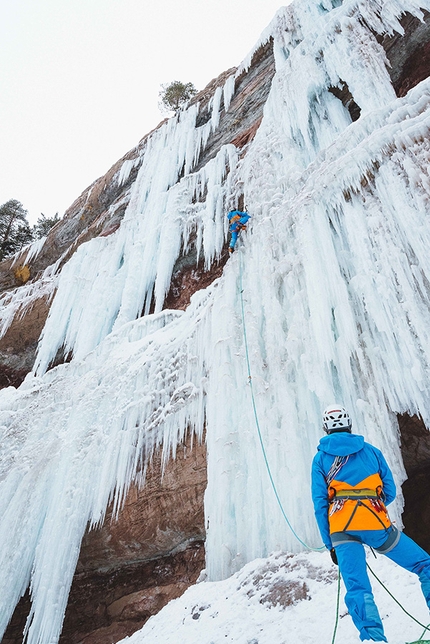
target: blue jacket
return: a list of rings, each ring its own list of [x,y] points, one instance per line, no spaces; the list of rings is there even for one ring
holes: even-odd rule
[[[320,440],[318,447],[318,451],[313,460],[312,467],[312,496],[317,523],[324,543],[328,549],[332,549],[332,542],[330,537],[329,516],[329,503],[328,486],[326,478],[336,456],[349,456],[348,460],[341,468],[335,477],[351,486],[358,486],[364,479],[378,473],[382,482],[384,503],[389,504],[396,498],[396,488],[391,471],[381,451],[365,441],[363,436],[342,432],[327,435]]]
[[[232,232],[238,232],[242,227],[246,225],[246,224],[250,218],[250,216],[247,212],[243,212],[238,210],[234,210],[229,212],[227,216],[230,222],[229,231]]]

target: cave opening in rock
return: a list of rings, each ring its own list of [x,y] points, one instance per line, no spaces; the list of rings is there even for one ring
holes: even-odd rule
[[[328,91],[331,93],[342,102],[344,106],[348,109],[352,122],[356,121],[360,118],[361,110],[355,101],[351,93],[347,84],[342,80],[340,80],[338,86],[331,86]]]
[[[405,505],[403,515],[403,520],[406,533],[428,552],[430,552],[430,496],[429,492],[430,480],[430,433],[421,418],[417,415],[399,414],[398,418],[401,442],[401,453],[408,478],[402,485]]]
[[[402,16],[400,22],[403,33],[397,31],[383,36],[377,36],[385,51],[389,65],[387,69],[397,96],[402,97],[406,95],[408,91],[430,76],[430,13],[424,10],[422,20],[407,12]]]

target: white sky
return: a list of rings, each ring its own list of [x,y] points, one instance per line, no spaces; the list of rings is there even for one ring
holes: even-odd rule
[[[176,80],[193,82],[198,91],[222,71],[240,64],[283,2],[278,0],[120,0],[0,0],[0,205],[12,198],[20,200],[29,213],[29,220],[34,223],[42,211],[46,216],[61,215],[79,194],[133,146],[163,118],[158,108],[158,94],[161,84]]]

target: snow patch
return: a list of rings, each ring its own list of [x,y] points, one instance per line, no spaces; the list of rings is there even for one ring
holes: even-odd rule
[[[254,560],[226,581],[199,583],[189,588],[182,597],[172,601],[156,615],[150,618],[141,630],[122,641],[128,644],[184,644],[213,644],[221,642],[231,642],[239,644],[285,644],[331,642],[335,626],[337,593],[337,568],[332,564],[328,554],[289,555],[276,553],[265,559]],[[425,625],[428,621],[428,611],[416,576],[396,567],[391,561],[381,557],[375,560],[371,554],[368,562],[380,579],[411,613]],[[417,639],[423,630],[408,617],[376,581],[371,577],[375,598],[381,613],[388,641],[392,644],[400,644]],[[336,641],[345,644],[356,644],[358,636],[341,598]],[[342,583],[341,594],[345,592]]]

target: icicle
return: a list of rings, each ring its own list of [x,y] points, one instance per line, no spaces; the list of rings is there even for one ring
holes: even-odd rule
[[[223,87],[217,87],[213,99],[212,107],[211,126],[213,132],[219,126],[220,115],[220,109],[221,99],[223,95]]]
[[[363,26],[359,11],[366,10],[366,22],[388,32],[403,9],[417,14],[427,3],[346,1],[342,4],[307,0],[281,10],[271,28],[277,60],[277,70],[258,131],[240,159],[234,145],[224,146],[206,165],[193,173],[213,124],[196,128],[197,105],[157,129],[147,140],[122,224],[115,234],[83,244],[61,270],[56,294],[40,344],[35,376],[28,376],[18,391],[10,388],[0,391],[0,633],[5,628],[20,596],[30,583],[33,609],[28,624],[28,644],[54,644],[58,637],[81,541],[86,526],[100,523],[110,502],[117,514],[139,467],[161,447],[164,464],[189,430],[201,438],[205,425],[208,448],[208,485],[205,497],[207,569],[210,579],[224,578],[248,561],[275,550],[294,551],[302,548],[287,528],[271,489],[255,426],[255,415],[249,392],[241,301],[245,318],[256,407],[268,461],[286,513],[307,543],[320,545],[309,494],[309,468],[320,434],[320,410],[335,398],[345,403],[354,418],[354,426],[384,451],[400,484],[404,478],[395,413],[417,413],[430,425],[430,339],[428,330],[430,269],[428,139],[430,128],[430,80],[425,81],[397,100],[385,72],[385,56],[370,30]],[[226,230],[225,205],[241,188],[253,219],[220,278],[193,296],[186,312],[161,311],[176,258],[193,244],[208,269],[223,250]],[[353,124],[347,110],[328,90],[341,79],[347,83],[362,108],[362,116]],[[41,292],[26,286],[3,297],[3,324]],[[45,372],[60,347],[75,354],[72,361]],[[45,273],[47,293],[56,285],[58,263]],[[401,498],[393,513],[400,525]]]
[[[117,181],[119,186],[123,185],[128,179],[132,170],[140,161],[139,156],[135,159],[129,159],[124,161],[121,167],[119,172]]]
[[[226,113],[229,108],[232,99],[234,95],[235,87],[235,74],[229,76],[223,87],[223,95],[224,107]]]

